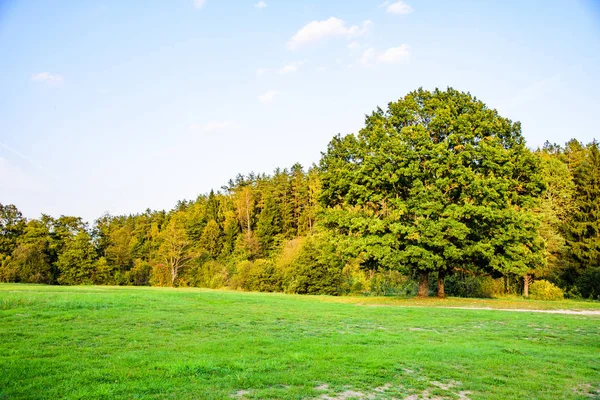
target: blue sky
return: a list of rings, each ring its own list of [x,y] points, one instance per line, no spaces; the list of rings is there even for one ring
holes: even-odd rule
[[[80,1],[70,0],[20,1],[0,0],[0,204],[15,203],[27,216],[76,214],[91,222],[105,211],[118,215],[173,207],[178,199],[190,199],[221,186],[238,173],[267,172],[299,162],[307,167],[318,160],[333,134],[355,132],[363,125],[364,115],[417,88],[451,87],[470,92],[507,117],[521,121],[529,146],[535,148],[546,140],[562,143],[573,137],[586,142],[600,137],[596,120],[600,104],[600,9],[598,0],[520,1],[346,0],[318,1],[266,0]]]

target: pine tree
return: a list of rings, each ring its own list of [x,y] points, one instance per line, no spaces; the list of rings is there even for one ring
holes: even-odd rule
[[[590,274],[595,276],[596,270],[600,269],[600,151],[597,142],[593,142],[584,148],[584,157],[578,157],[577,162],[573,162],[574,167],[574,181],[576,188],[576,194],[575,199],[576,207],[565,227],[567,248],[567,255],[569,266],[564,276],[567,283],[572,284],[579,282],[584,283],[585,289],[578,288],[584,297],[600,295],[600,281],[595,284],[581,281],[581,276]]]

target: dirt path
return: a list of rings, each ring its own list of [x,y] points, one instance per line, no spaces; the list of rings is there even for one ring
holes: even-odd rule
[[[458,307],[450,306],[448,307],[438,307],[441,308],[459,309],[470,310],[491,310],[502,311],[525,312],[543,313],[554,314],[582,315],[596,315],[600,316],[600,310],[575,310],[559,309],[551,310],[529,309],[496,308],[488,307]]]
[[[600,310],[581,310],[559,309],[533,309],[511,308],[478,307],[474,306],[440,306],[408,305],[380,304],[356,303],[357,306],[376,307],[409,307],[426,308],[449,309],[474,310],[497,311],[527,312],[538,313],[573,315],[600,316]]]

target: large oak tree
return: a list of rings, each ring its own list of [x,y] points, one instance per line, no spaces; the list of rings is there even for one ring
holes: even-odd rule
[[[422,89],[413,92],[366,117],[365,127],[356,134],[334,137],[320,163],[322,174],[322,203],[327,207],[324,217],[325,225],[336,233],[351,254],[360,253],[364,265],[393,269],[406,269],[419,276],[419,295],[427,297],[429,273],[438,273],[438,296],[444,296],[444,276],[457,268],[483,271],[494,274],[523,274],[543,263],[542,242],[537,232],[537,220],[531,210],[544,188],[540,173],[539,162],[526,147],[519,123],[510,121],[469,94],[450,89],[430,92]]]

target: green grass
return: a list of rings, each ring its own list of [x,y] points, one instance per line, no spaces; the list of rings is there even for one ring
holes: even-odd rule
[[[505,311],[452,309],[438,306],[475,306],[505,308],[528,308],[600,309],[600,304],[588,302],[529,302],[525,300],[475,300],[457,299],[420,301],[383,298],[337,298],[187,289],[96,287],[58,287],[31,285],[5,284],[0,285],[0,398],[169,398],[173,399],[280,398],[360,398],[417,398],[412,396],[451,399],[588,399],[600,395],[600,316],[547,314]],[[404,305],[384,307],[366,307],[370,304]]]

